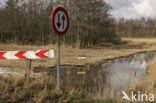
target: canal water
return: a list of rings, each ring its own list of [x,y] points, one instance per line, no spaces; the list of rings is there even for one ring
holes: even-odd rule
[[[81,91],[86,94],[93,97],[104,98],[110,97],[114,96],[122,90],[128,88],[131,84],[136,83],[137,83],[144,80],[146,76],[147,62],[148,60],[153,58],[156,57],[156,52],[147,52],[143,53],[140,53],[128,56],[128,57],[119,58],[105,61],[103,64],[86,66],[87,67],[79,66],[65,66],[61,67],[61,87],[65,89],[66,90],[74,90]],[[56,81],[56,68],[54,68],[52,74],[53,72],[53,80]]]
[[[90,96],[92,96],[100,98],[104,98],[109,97],[118,93],[122,90],[129,87],[132,84],[136,82],[139,82],[144,80],[146,76],[147,62],[148,60],[153,58],[156,57],[156,52],[143,52],[145,53],[140,53],[132,55],[129,56],[106,61],[101,64],[97,65],[91,64],[93,65],[87,66],[61,66],[61,85],[62,89],[69,90],[73,90],[80,91]],[[10,72],[9,69],[5,68],[0,68],[0,75],[6,74],[10,74],[19,75],[19,73],[14,72]],[[52,80],[57,83],[56,68],[50,68],[48,69],[52,70]]]
[[[23,74],[12,70],[8,68],[4,67],[1,67],[0,70],[0,75],[4,76],[13,75],[20,76],[24,76],[24,72]]]

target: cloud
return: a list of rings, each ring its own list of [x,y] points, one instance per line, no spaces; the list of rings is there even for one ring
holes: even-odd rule
[[[138,13],[139,14],[142,16],[147,17],[149,17],[152,16],[150,17],[155,16],[154,13],[153,7],[150,5],[149,1],[145,0],[144,0],[139,4],[133,4],[133,6]]]
[[[146,17],[146,18],[150,17],[154,18],[152,17],[156,17],[156,0],[104,0],[109,3],[110,3],[113,8],[111,11],[111,14],[116,18],[135,18]],[[4,3],[8,0],[0,0],[0,7],[5,6],[3,5],[7,5]]]
[[[0,7],[2,7],[6,5],[5,1],[7,0],[0,0]]]
[[[0,4],[3,5],[5,5],[5,0],[0,0]]]
[[[135,18],[146,17],[146,18],[150,17],[154,18],[152,17],[156,17],[156,0],[104,0],[107,2],[111,4],[113,8],[111,12],[112,15],[117,18]]]

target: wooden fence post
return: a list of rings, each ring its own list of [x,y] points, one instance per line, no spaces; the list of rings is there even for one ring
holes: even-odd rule
[[[25,77],[26,78],[30,78],[30,74],[31,64],[32,60],[31,59],[27,59],[26,62]]]

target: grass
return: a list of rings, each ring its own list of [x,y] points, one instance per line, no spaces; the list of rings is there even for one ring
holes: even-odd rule
[[[128,42],[128,44],[117,45],[113,45],[109,44],[102,47],[98,47],[82,49],[75,48],[63,46],[61,46],[61,65],[79,65],[80,63],[79,64],[78,56],[82,55],[86,56],[86,58],[81,64],[82,65],[98,64],[99,63],[104,61],[108,59],[112,59],[116,58],[130,55],[136,53],[146,51],[155,51],[156,49],[156,43],[153,41],[156,41],[155,39],[140,39],[126,38],[121,39]],[[47,67],[51,67],[56,65],[57,63],[57,46],[55,45],[37,46],[33,45],[35,46],[29,45],[21,46],[14,44],[7,44],[9,45],[0,44],[1,51],[5,51],[26,50],[36,50],[41,49],[39,50],[50,49],[54,49],[55,54],[55,58],[53,59],[45,59],[33,60],[32,63],[32,68],[34,68],[36,66]],[[25,69],[26,62],[24,61],[26,60],[1,60],[0,62],[0,66],[3,67],[8,67],[19,70],[20,71]]]
[[[93,101],[95,100],[90,100],[88,99],[81,93],[74,92],[60,91],[55,90],[55,84],[54,84],[51,82],[46,84],[43,80],[33,79],[26,80],[23,78],[24,79],[19,79],[5,78],[1,77],[0,80],[0,103],[77,103],[81,102],[90,103],[88,102]]]
[[[6,77],[0,77],[0,103],[134,103],[132,102],[127,102],[123,101],[123,102],[115,100],[109,99],[111,100],[100,100],[89,97],[82,93],[73,91],[67,91],[63,90],[59,91],[55,90],[56,86],[53,82],[51,82],[47,83],[47,79],[41,77],[40,79],[34,78],[27,80],[21,77],[20,78]],[[156,49],[156,39],[143,39],[123,38],[124,41],[128,41],[128,44],[118,45],[108,45],[104,47],[94,48],[81,49],[63,46],[61,46],[61,64],[64,65],[66,64],[71,65],[79,65],[79,63],[78,58],[77,60],[78,55],[85,55],[87,58],[80,64],[85,65],[95,64],[103,61],[109,59],[117,58],[118,57],[125,56],[139,52],[146,51],[155,51]],[[57,47],[56,45],[39,46],[21,46],[13,44],[4,45],[2,44],[0,45],[1,51],[16,50],[27,50],[48,49],[54,49],[55,51],[55,55],[56,57],[53,59],[45,59],[33,60],[32,64],[32,68],[36,66],[41,66],[46,67],[55,66],[57,62]],[[156,58],[148,62],[147,80],[142,83],[135,84],[135,85],[128,89],[131,90],[137,91],[139,90],[143,92],[152,92],[156,94],[156,80],[155,76],[156,70]],[[0,63],[0,67],[7,67],[14,68],[20,71],[24,70],[26,64],[25,60],[1,60]]]
[[[59,90],[61,91],[55,90],[55,84],[52,82],[44,82],[46,81],[44,77],[44,79],[35,79],[31,78],[28,80],[29,79],[20,78],[4,77],[0,77],[0,103],[136,103],[134,102],[129,102],[123,101],[123,102],[111,99],[105,100],[94,99],[90,97],[88,97],[84,94],[80,92],[71,91]]]
[[[148,61],[148,66],[147,73],[147,77],[146,77],[149,81],[154,82],[156,82],[156,58],[152,58],[154,59]]]
[[[137,44],[150,45],[156,45],[156,38],[122,38],[123,41],[128,41],[132,43],[130,44]]]
[[[51,83],[53,82],[46,83],[44,79],[43,80],[39,79],[33,79],[25,80],[24,78],[20,79],[9,77],[11,78],[8,78],[0,77],[0,103],[111,103],[107,101],[105,102],[101,100],[95,100],[88,97],[83,94],[84,93],[78,92],[69,91],[60,90],[62,91],[55,90],[55,84]]]

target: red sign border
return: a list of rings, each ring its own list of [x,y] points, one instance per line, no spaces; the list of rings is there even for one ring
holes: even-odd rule
[[[51,24],[54,31],[55,32],[59,35],[66,35],[64,34],[68,31],[69,27],[69,17],[67,11],[62,7],[57,7],[57,9],[56,7],[52,13],[51,18]],[[62,32],[58,31],[55,26],[55,16],[57,12],[59,12],[60,11],[64,12],[67,18],[67,25],[66,29]]]

